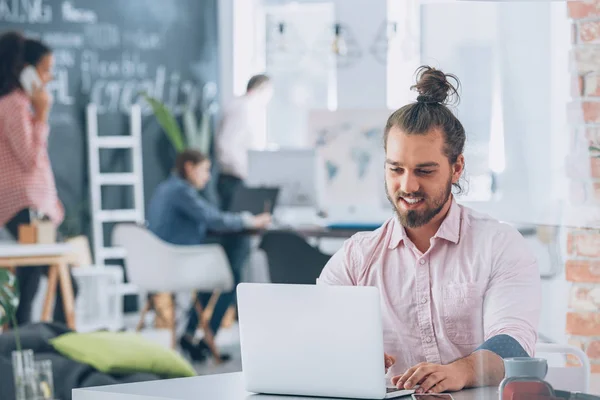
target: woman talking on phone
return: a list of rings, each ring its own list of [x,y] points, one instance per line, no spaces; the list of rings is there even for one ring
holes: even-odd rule
[[[45,87],[52,78],[53,55],[49,47],[39,41],[27,38],[16,32],[8,32],[0,35],[0,226],[4,226],[17,239],[19,225],[30,223],[32,214],[47,216],[58,227],[64,216],[63,207],[58,197],[47,149],[49,130],[48,119],[51,107],[51,98]],[[46,271],[47,267],[18,267],[16,273],[20,289],[20,303],[16,315],[17,323],[21,325],[31,321],[32,303],[38,288],[41,275]],[[59,290],[53,319],[64,322],[65,318]]]

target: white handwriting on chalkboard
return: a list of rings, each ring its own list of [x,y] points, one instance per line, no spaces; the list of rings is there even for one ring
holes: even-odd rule
[[[139,31],[123,31],[122,36],[124,45],[131,46],[143,50],[154,50],[159,49],[162,43],[161,37],[159,33],[137,30]]]
[[[42,39],[48,45],[53,48],[79,48],[83,47],[84,41],[83,35],[72,32],[48,32],[43,34]]]
[[[100,56],[97,52],[89,50],[84,50],[81,55],[81,61],[80,65],[82,76],[83,90],[91,90],[92,81],[96,78],[109,78],[113,77],[126,78],[145,78],[148,73],[148,64],[140,60],[140,55],[136,53],[125,52],[121,54],[117,60],[102,60]]]
[[[73,6],[70,1],[64,1],[61,8],[63,20],[68,22],[85,23],[93,23],[97,22],[97,16],[95,12],[91,10],[78,9]]]
[[[48,83],[47,88],[52,94],[54,98],[54,102],[57,104],[68,105],[74,105],[74,98],[69,95],[69,78],[68,69],[64,68],[56,68],[54,72],[54,79]]]
[[[139,80],[135,79],[128,80],[118,79],[98,79],[93,81],[90,93],[90,102],[96,104],[98,108],[98,113],[128,112],[132,104],[139,103],[142,107],[142,112],[146,115],[153,111],[146,102],[141,101],[140,94],[144,92],[160,101],[164,102],[176,114],[181,114],[184,110],[196,108],[199,98],[199,89],[192,81],[181,81],[179,74],[173,71],[166,80],[167,73],[165,66],[158,66],[154,77]]]
[[[0,0],[0,21],[3,21],[17,23],[47,23],[52,22],[52,10],[50,5],[46,4],[44,0]]]
[[[119,47],[121,42],[120,37],[120,31],[116,25],[105,23],[84,25],[84,33],[86,40],[86,47],[90,48],[103,49],[105,50]]]
[[[53,51],[54,58],[55,62],[55,65],[59,66],[68,67],[74,67],[76,62],[76,56],[74,50],[58,48]]]

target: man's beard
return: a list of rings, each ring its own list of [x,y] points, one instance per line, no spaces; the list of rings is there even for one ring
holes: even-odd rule
[[[393,198],[391,198],[386,186],[386,194],[388,199],[394,208],[400,222],[405,228],[418,228],[430,222],[434,217],[440,213],[451,195],[452,187],[451,177],[443,190],[439,192],[439,195],[430,200],[428,196],[421,192],[409,193],[411,194],[400,191],[395,193]],[[397,204],[401,197],[423,198],[425,205],[424,211],[410,210],[402,212]]]

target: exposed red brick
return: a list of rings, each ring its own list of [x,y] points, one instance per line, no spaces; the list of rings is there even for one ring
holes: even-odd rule
[[[583,21],[579,24],[578,33],[578,38],[581,43],[590,44],[595,44],[600,43],[600,21],[596,20],[592,20],[590,21]]]
[[[589,102],[585,101],[581,103],[583,114],[584,121],[587,123],[600,123],[600,102]]]
[[[593,182],[592,185],[593,193],[593,197],[595,201],[600,202],[600,182]]]
[[[588,312],[567,312],[567,318],[566,331],[570,334],[584,336],[600,336],[600,313]]]
[[[591,157],[590,160],[590,174],[592,178],[600,178],[600,158],[596,157]]]
[[[583,86],[584,82],[583,77],[579,75],[576,75],[572,77],[571,82],[571,95],[574,97],[578,97],[583,96]]]
[[[600,283],[600,261],[569,260],[567,260],[566,265],[566,280],[573,282]]]
[[[600,308],[600,288],[595,288],[591,289],[586,287],[573,286],[570,291],[569,307],[573,309],[577,309],[579,311],[598,311]]]
[[[596,258],[600,257],[600,231],[596,230],[588,230],[581,232],[569,232],[567,236],[567,248],[568,254],[574,256],[591,257]]]
[[[580,0],[576,1],[567,1],[568,13],[569,17],[573,19],[579,19],[592,17],[596,16],[600,16],[600,0]]]
[[[592,341],[591,341],[587,347],[586,353],[590,359],[600,359],[600,341],[596,340]]]

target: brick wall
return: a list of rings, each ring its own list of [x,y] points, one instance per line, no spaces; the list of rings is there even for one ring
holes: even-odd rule
[[[571,56],[573,80],[573,103],[569,105],[569,121],[574,137],[584,142],[584,160],[579,160],[587,166],[584,173],[570,174],[571,207],[580,207],[598,204],[600,208],[600,157],[600,152],[588,154],[587,147],[591,145],[600,148],[600,128],[593,124],[600,124],[600,0],[578,0],[568,2],[569,17],[573,20],[572,38],[574,43]],[[570,294],[566,328],[570,338],[570,343],[580,347],[587,353],[591,360],[593,373],[600,373],[600,230],[584,229],[572,229],[568,232],[567,243],[566,279],[572,283]],[[582,154],[579,150],[578,157]]]

